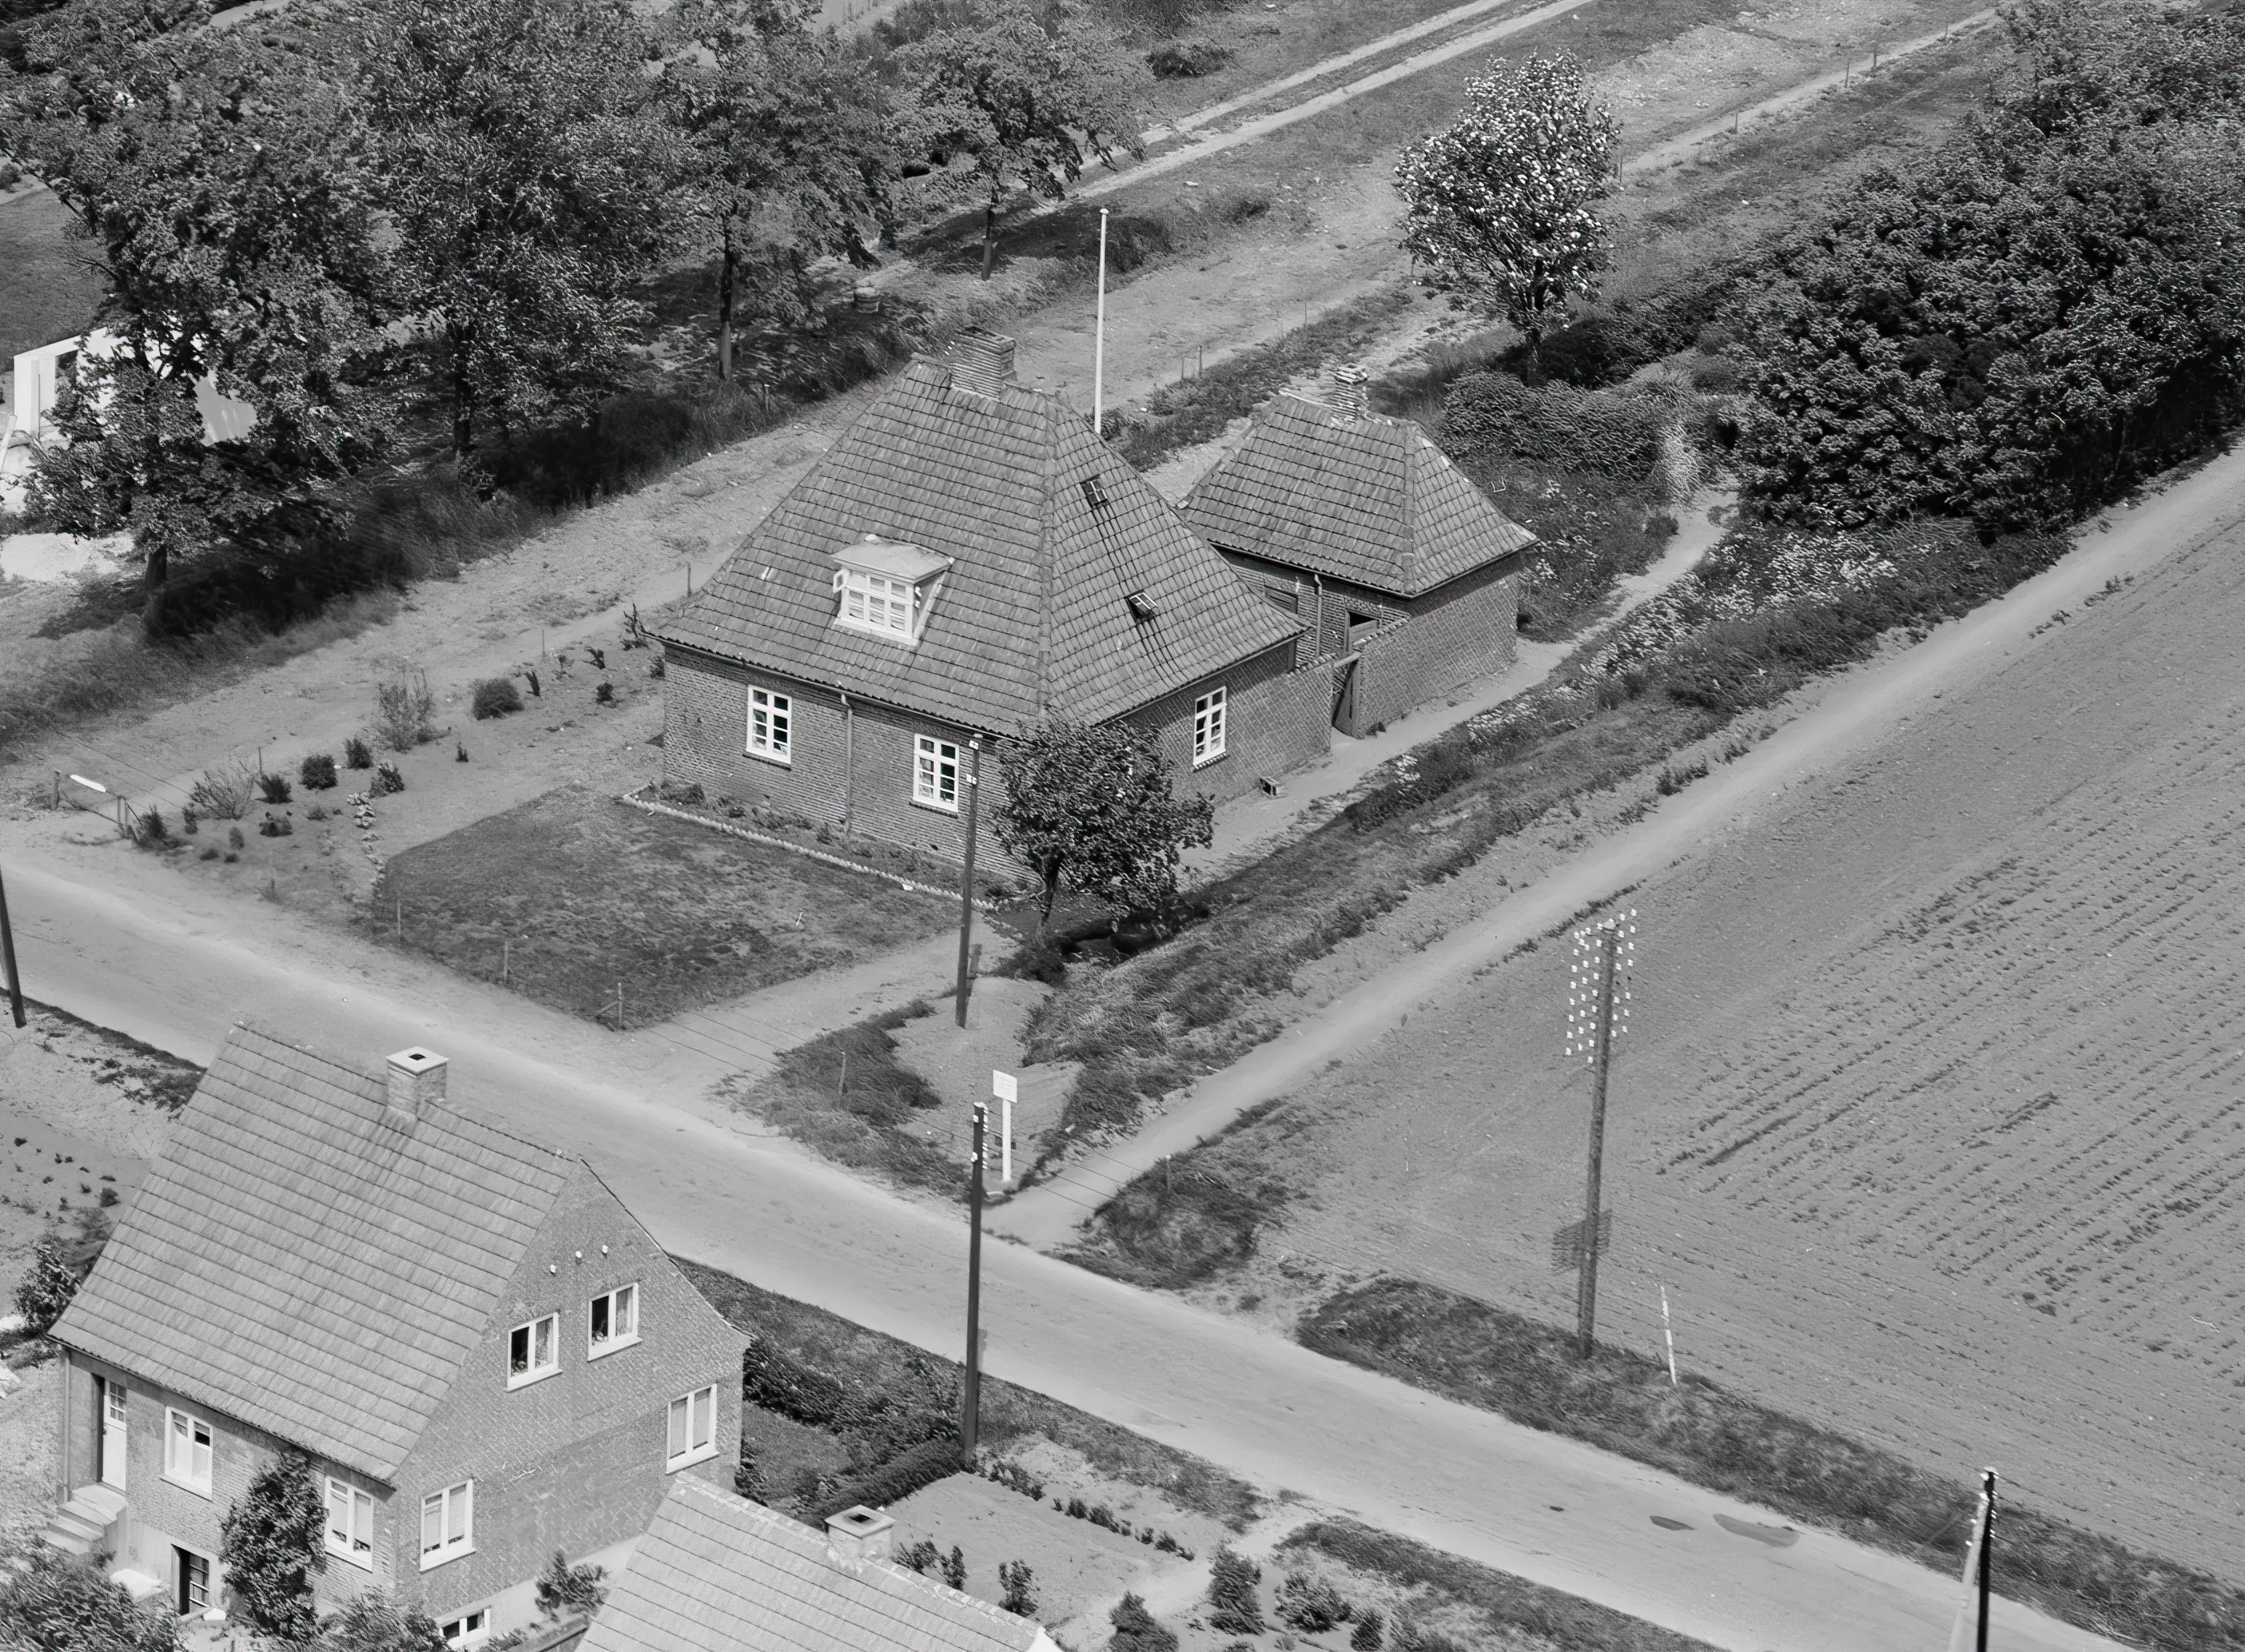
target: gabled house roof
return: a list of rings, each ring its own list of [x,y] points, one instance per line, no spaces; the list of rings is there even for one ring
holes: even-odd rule
[[[1415,597],[1536,543],[1534,535],[1501,513],[1414,422],[1282,394],[1257,412],[1238,450],[1201,479],[1181,508],[1188,526],[1210,543],[1308,572],[1346,580],[1399,597]]]
[[[52,1334],[63,1344],[384,1482],[390,1482],[444,1398],[564,1185],[583,1163],[431,1102],[409,1126],[386,1116],[384,1080],[238,1026],[204,1078],[95,1266]]]
[[[759,524],[661,636],[662,640],[972,728],[1009,734],[1051,713],[1094,722],[1125,713],[1294,639],[1301,628],[1247,589],[1223,559],[1191,533],[1153,487],[1092,435],[1084,418],[1056,396],[1010,381],[1010,341],[985,337],[976,348],[997,362],[915,361]],[[871,537],[949,560],[912,641],[836,624],[838,554]]]
[[[845,1560],[831,1549],[826,1535],[690,1475],[674,1478],[663,1504],[600,1610],[578,1652],[1028,1652],[1038,1646],[1057,1652],[1040,1626],[883,1559]]]

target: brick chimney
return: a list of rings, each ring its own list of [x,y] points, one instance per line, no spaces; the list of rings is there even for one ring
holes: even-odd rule
[[[977,328],[966,329],[958,335],[951,351],[953,386],[994,397],[1014,376],[1015,340]]]
[[[1330,375],[1329,404],[1338,409],[1360,414],[1368,412],[1368,372],[1360,363],[1347,363],[1334,367]]]
[[[861,1504],[826,1518],[829,1554],[838,1563],[853,1567],[872,1560],[885,1561],[890,1558],[891,1535],[894,1524],[893,1519]]]
[[[387,1058],[385,1081],[385,1121],[408,1128],[419,1119],[425,1105],[445,1099],[448,1061],[439,1054],[417,1047],[396,1053]]]

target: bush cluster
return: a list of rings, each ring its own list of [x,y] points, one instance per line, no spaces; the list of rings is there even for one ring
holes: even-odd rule
[[[1441,443],[1454,457],[1493,451],[1563,471],[1585,471],[1632,482],[1647,476],[1659,459],[1662,433],[1679,415],[1671,403],[1647,391],[1585,390],[1562,381],[1535,387],[1508,372],[1488,372],[1461,378],[1449,392],[1439,430]]]
[[[866,1474],[841,1485],[804,1512],[807,1518],[818,1522],[842,1510],[862,1504],[876,1507],[891,1504],[961,1470],[960,1450],[954,1432],[943,1437],[928,1439],[904,1451]]]
[[[1248,1635],[1262,1634],[1266,1629],[1258,1592],[1262,1575],[1261,1568],[1227,1545],[1219,1547],[1212,1557],[1211,1574],[1206,1594],[1210,1609],[1207,1621],[1211,1628],[1222,1633]]]
[[[487,720],[519,712],[523,705],[521,695],[512,677],[498,677],[477,680],[471,689],[471,714],[477,720]]]

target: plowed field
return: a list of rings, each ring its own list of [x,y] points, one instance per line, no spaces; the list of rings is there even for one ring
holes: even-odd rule
[[[1617,1066],[1606,1167],[1617,1229],[1602,1277],[1600,1334],[1658,1353],[1660,1284],[1668,1286],[1682,1363],[1755,1396],[1961,1476],[1993,1462],[2021,1494],[2053,1513],[2235,1579],[2245,1574],[2245,564],[2234,533],[2071,615],[1861,766],[1780,802],[1755,829],[1709,845],[1632,897],[1642,924],[1633,1028]],[[1574,1281],[1551,1269],[1552,1231],[1579,1213],[1587,1080],[1562,1060],[1567,948],[1546,943],[1422,1012],[1372,1057],[1325,1075],[1266,1126],[1273,1166],[1307,1188],[1273,1244],[1332,1268],[1389,1269],[1566,1323]],[[1285,1256],[1258,1269],[1283,1292]]]

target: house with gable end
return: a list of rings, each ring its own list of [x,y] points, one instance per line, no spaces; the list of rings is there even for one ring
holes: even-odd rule
[[[254,1477],[288,1447],[309,1456],[326,1515],[315,1599],[323,1609],[370,1589],[430,1615],[453,1647],[470,1647],[533,1621],[534,1580],[555,1552],[615,1571],[681,1475],[729,1482],[738,1458],[743,1337],[716,1312],[588,1165],[458,1109],[449,1097],[445,1058],[422,1048],[397,1053],[374,1074],[238,1026],[209,1069],[53,1335],[64,1363],[51,1544],[105,1562],[125,1586],[193,1616],[226,1603],[220,1524]]]
[[[1124,719],[1150,731],[1183,792],[1222,801],[1315,757],[1328,745],[1327,672],[1303,657],[1304,624],[1259,599],[1058,396],[1014,381],[1012,340],[970,331],[947,361],[916,360],[751,531],[729,559],[660,636],[667,656],[664,777],[856,834],[959,859],[969,741],[1014,738],[1052,714],[1093,724]]]
[[[1281,613],[1306,622],[1312,640],[1306,653],[1331,671],[1333,726],[1352,737],[1368,734],[1425,701],[1509,668],[1516,656],[1518,581],[1535,536],[1502,514],[1414,421],[1370,413],[1363,368],[1336,369],[1326,403],[1283,393],[1256,412],[1238,449],[1199,480],[1181,508],[1186,525],[1224,555],[1249,584]]]

